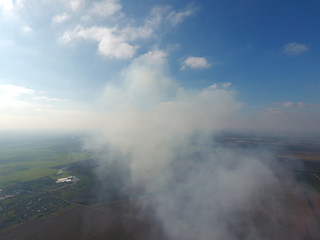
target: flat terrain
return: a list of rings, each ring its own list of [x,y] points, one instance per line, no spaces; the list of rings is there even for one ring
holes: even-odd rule
[[[51,137],[44,140],[34,139],[34,141],[2,141],[0,163],[0,240],[57,240],[66,239],[70,240],[129,239],[167,239],[167,238],[153,211],[150,203],[158,196],[150,196],[144,195],[143,190],[130,185],[128,169],[115,161],[103,166],[103,176],[98,174],[101,167],[97,158],[91,153],[82,151],[80,139],[69,137]],[[307,240],[316,240],[320,234],[320,159],[320,146],[316,143],[307,141],[286,143],[282,140],[266,138],[253,139],[246,137],[231,137],[220,139],[220,144],[232,148],[265,147],[277,152],[279,161],[283,167],[277,174],[284,180],[289,174],[297,180],[294,186],[296,194],[287,197],[288,205],[293,211],[298,209],[301,221],[291,226],[289,236],[301,236]],[[55,179],[69,175],[78,176],[79,182],[56,184]],[[61,170],[61,175],[56,175]]]
[[[0,233],[0,239],[21,240],[34,240],[38,239],[55,240],[67,239],[88,240],[94,240],[115,239],[119,240],[136,239],[152,239],[156,240],[160,239],[164,239],[162,231],[153,221],[153,220],[146,217],[142,218],[138,218],[125,214],[120,213],[110,208],[102,210],[93,208],[86,206],[82,206],[78,205],[69,210],[57,215],[52,215],[49,217],[35,219],[15,228],[16,229],[6,232]]]
[[[81,140],[77,137],[71,135],[65,136],[28,136],[30,135],[20,137],[12,134],[7,136],[1,136],[0,141],[0,188],[10,185],[37,179],[43,177],[50,176],[54,177],[57,172],[58,172],[59,166],[68,164],[74,162],[84,160],[93,156],[89,153],[82,150]],[[65,176],[68,174],[64,174],[61,176]]]

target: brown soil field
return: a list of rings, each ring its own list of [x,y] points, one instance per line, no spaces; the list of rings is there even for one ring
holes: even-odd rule
[[[154,219],[150,217],[139,218],[120,212],[105,208],[103,210],[79,205],[71,209],[65,211],[58,215],[40,218],[29,221],[14,228],[6,232],[0,233],[0,240],[48,240],[96,240],[115,239],[119,240],[126,239],[151,239],[156,240],[165,239],[161,229]]]

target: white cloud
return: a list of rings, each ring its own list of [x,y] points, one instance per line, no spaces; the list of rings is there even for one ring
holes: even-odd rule
[[[34,0],[38,2],[38,4],[43,6],[44,7],[54,7],[52,10],[60,9],[60,11],[62,6],[63,8],[63,9],[71,14],[73,13],[76,14],[80,13],[84,8],[86,6],[86,2],[90,2],[92,1],[84,0],[42,0],[44,1]],[[22,0],[24,1],[26,0]]]
[[[52,98],[45,96],[37,96],[33,97],[33,100],[45,102],[59,102],[64,101],[64,99],[56,98]]]
[[[174,10],[173,11],[171,6],[167,5],[168,6],[161,6],[155,7],[151,10],[149,15],[146,19],[145,26],[151,28],[157,28],[163,23],[170,23],[170,25],[175,26],[180,23],[181,23],[188,17],[196,13],[196,8],[190,9],[192,8],[189,8],[185,10],[180,10],[178,11]]]
[[[72,0],[70,1],[69,2],[70,7],[73,11],[77,11],[80,7],[82,3],[82,1],[80,0]]]
[[[309,46],[307,45],[294,42],[292,42],[285,45],[284,45],[282,49],[285,54],[288,55],[292,56],[301,54],[305,52],[309,49]]]
[[[167,7],[157,7],[153,8],[148,16],[147,16],[143,25],[138,27],[134,26],[128,25],[122,28],[116,27],[101,27],[95,26],[87,28],[79,25],[74,28],[73,30],[65,32],[61,39],[63,43],[69,42],[75,39],[83,39],[90,40],[98,42],[98,52],[103,55],[110,58],[123,59],[127,59],[131,58],[135,55],[136,51],[139,47],[135,41],[143,39],[148,39],[156,35],[155,33],[170,11],[170,7],[166,6]],[[117,1],[110,1],[113,3],[117,3]],[[102,4],[101,2],[98,4]]]
[[[27,106],[35,109],[35,108],[40,106],[41,104],[45,102],[48,107],[49,102],[50,103],[55,103],[65,101],[65,99],[53,98],[45,96],[42,92],[37,91],[33,89],[11,84],[0,84],[0,110],[6,109],[9,110],[15,108],[19,111],[23,108]]]
[[[4,9],[3,10],[8,12],[13,11],[16,9],[20,9],[24,7],[25,0],[0,0],[0,8]]]
[[[195,10],[189,9],[188,10],[176,11],[172,11],[168,14],[167,19],[172,25],[176,25],[184,21],[184,19],[194,14],[195,12]]]
[[[120,12],[122,8],[122,7],[119,0],[101,0],[103,1],[95,2],[94,2],[88,12],[90,14],[88,15],[102,17],[104,18],[112,16]]]
[[[81,129],[88,128],[87,122],[93,122],[95,117],[90,113],[84,110],[76,110],[75,103],[71,102],[66,99],[54,98],[45,96],[42,92],[16,85],[8,84],[0,84],[0,129],[12,129],[16,130],[19,129]]]
[[[2,10],[9,12],[7,11],[12,11],[14,8],[14,4],[12,0],[0,0],[0,8],[4,9]]]
[[[150,51],[140,57],[142,59],[146,62],[148,63],[161,64],[166,60],[167,54],[167,53],[161,50],[155,49],[157,50]]]
[[[78,24],[73,31],[69,31],[65,32],[62,38],[62,42],[68,42],[72,40],[77,38],[95,41],[98,42],[98,49],[99,53],[109,58],[124,59],[132,58],[134,55],[138,47],[130,44],[125,41],[127,40],[123,35],[119,34],[119,32],[116,28],[98,27],[85,28],[79,25]]]
[[[0,84],[0,107],[9,107],[15,105],[21,100],[18,100],[22,97],[27,96],[34,94],[34,90],[20,86],[13,85],[9,84]]]
[[[211,67],[211,65],[205,58],[201,57],[189,57],[182,63],[181,70],[185,70],[186,68],[197,69],[206,69]]]
[[[34,93],[34,90],[20,86],[9,84],[0,84],[0,88],[1,96],[5,95],[7,96],[11,96],[13,97],[18,96],[24,94],[30,94]]]
[[[295,102],[286,101],[288,102],[283,102],[276,105],[279,105],[280,107],[291,108],[312,108],[319,107],[320,105],[316,104],[300,102],[293,103]]]
[[[225,88],[227,88],[231,86],[233,84],[230,82],[224,82],[226,83],[222,83],[222,87]]]
[[[158,28],[163,21],[163,18],[168,15],[169,11],[170,11],[170,7],[168,6],[160,6],[152,8],[149,14],[146,18],[145,22],[145,26],[151,28]]]
[[[31,108],[32,104],[29,100],[34,94],[34,90],[20,86],[13,85],[9,84],[1,84],[0,87],[0,115],[5,114],[14,114],[18,113],[25,112]]]
[[[128,39],[132,40],[141,39],[145,39],[153,37],[155,37],[155,33],[166,20],[167,22],[167,18],[171,8],[170,6],[166,6],[162,7],[156,7],[152,8],[150,12],[147,17],[146,17],[143,25],[138,27],[128,25],[121,30],[121,34],[122,34]]]
[[[64,22],[70,18],[70,15],[65,12],[60,14],[55,15],[52,19],[52,24],[60,24]]]
[[[5,15],[10,17],[13,18],[17,18],[17,12],[18,10],[23,8],[24,6],[24,0],[15,0],[17,1],[9,0],[0,0],[0,9]]]
[[[279,105],[285,107],[292,107],[294,104],[291,102],[287,101],[287,102],[280,103]]]
[[[21,28],[22,32],[27,33],[31,33],[33,30],[30,26],[26,25]]]
[[[131,26],[127,26],[118,32],[125,38],[131,41],[134,41],[138,39],[145,39],[149,38],[153,35],[154,31],[154,29],[153,29],[148,26],[135,27]]]
[[[218,84],[216,83],[213,84],[208,87],[211,89],[217,89],[218,88]]]
[[[229,88],[232,84],[231,82],[217,82],[219,83],[215,83],[209,86],[210,89],[219,89],[217,88],[224,89]]]
[[[229,130],[232,131],[232,130],[262,134],[273,134],[277,136],[286,135],[290,136],[291,135],[303,136],[317,134],[320,130],[320,105],[318,104],[299,102],[294,102],[289,101],[281,103],[277,103],[272,106],[249,113],[243,113],[233,118]]]
[[[15,5],[19,8],[23,8],[25,5],[25,1],[27,0],[16,0],[15,3]]]
[[[169,6],[153,7],[145,19],[143,25],[139,26],[134,26],[130,24],[125,24],[125,22],[130,20],[122,17],[120,23],[112,27],[105,25],[100,26],[94,25],[90,27],[86,26],[78,25],[72,30],[65,31],[60,40],[65,43],[78,39],[82,39],[94,41],[98,42],[98,52],[103,55],[109,58],[122,59],[128,59],[133,57],[140,45],[138,41],[146,39],[156,38],[157,34],[162,25],[169,23],[174,26],[183,21],[187,17],[191,15],[195,11],[189,10],[175,11]],[[95,2],[89,6],[89,10],[80,18],[83,20],[94,20],[98,17],[109,17],[118,14],[119,16],[123,16],[121,3],[117,0],[103,0],[105,1]],[[87,22],[89,26],[91,21]]]

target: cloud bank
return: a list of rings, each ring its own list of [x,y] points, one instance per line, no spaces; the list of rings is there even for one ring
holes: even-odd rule
[[[5,130],[76,130],[88,128],[88,123],[94,122],[97,116],[92,114],[93,113],[67,99],[54,98],[46,96],[43,92],[26,87],[9,84],[0,84],[0,129]]]
[[[81,39],[98,42],[98,52],[103,56],[114,59],[129,59],[134,57],[141,44],[139,41],[160,37],[156,34],[160,29],[164,32],[163,26],[168,26],[173,27],[183,22],[188,17],[195,13],[196,9],[187,8],[183,10],[175,10],[170,6],[159,6],[152,8],[147,16],[146,16],[143,24],[139,26],[128,24],[129,20],[124,17],[125,15],[121,11],[122,7],[119,1],[111,0],[107,0],[99,2],[94,2],[87,12],[81,17],[86,20],[95,19],[98,17],[108,18],[112,16],[118,16],[123,24],[109,25],[105,24],[101,25],[93,24],[85,26],[78,24],[73,29],[64,31],[60,42],[67,43],[77,39]],[[53,18],[56,22],[61,20],[62,15],[58,15]]]

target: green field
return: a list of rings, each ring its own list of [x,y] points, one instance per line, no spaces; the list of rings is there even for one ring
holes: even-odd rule
[[[81,137],[69,136],[33,136],[17,137],[11,135],[7,136],[1,136],[0,141],[0,189],[10,185],[36,179],[47,176],[54,178],[57,178],[56,174],[58,171],[60,166],[94,157],[93,154],[83,150],[82,145]],[[69,174],[67,171],[60,176],[63,177]]]

